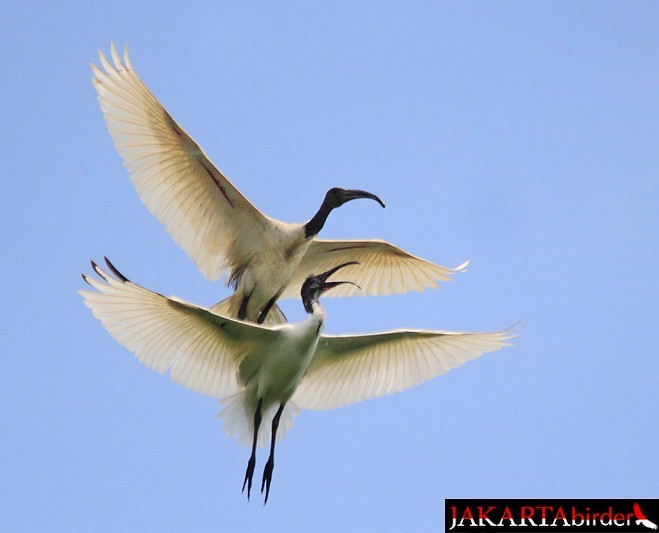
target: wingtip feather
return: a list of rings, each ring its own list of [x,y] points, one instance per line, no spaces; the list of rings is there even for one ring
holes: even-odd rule
[[[121,273],[111,262],[108,258],[104,256],[104,259],[108,267],[112,272],[120,281],[125,282],[130,282],[130,280]]]
[[[121,60],[121,58],[116,48],[115,44],[113,40],[111,40],[110,45],[110,53],[116,69],[119,71],[123,70],[123,64]]]
[[[470,262],[470,260],[467,260],[465,261],[453,269],[456,273],[458,272],[462,273],[467,271],[467,268]]]

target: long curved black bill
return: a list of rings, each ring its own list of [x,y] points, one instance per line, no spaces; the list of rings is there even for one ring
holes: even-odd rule
[[[380,198],[376,195],[367,191],[359,190],[344,190],[343,195],[344,203],[351,200],[363,198],[367,199],[371,199],[377,202],[385,209],[385,205]]]
[[[349,281],[335,281],[331,282],[323,282],[322,287],[322,291],[324,292],[342,284],[349,284],[353,285],[359,289],[361,290],[361,287],[357,284],[353,282]]]
[[[350,281],[332,281],[330,282],[326,281],[330,276],[339,270],[345,267],[352,265],[358,265],[362,263],[355,261],[351,261],[339,265],[315,277],[322,285],[322,291],[324,292],[332,288],[342,284],[351,284],[361,289],[358,285]]]
[[[339,270],[347,266],[354,265],[358,265],[362,263],[355,261],[351,261],[339,265],[325,272],[314,277],[319,281],[324,282],[333,274]]]

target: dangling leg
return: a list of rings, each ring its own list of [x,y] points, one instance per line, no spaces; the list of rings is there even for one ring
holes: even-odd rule
[[[257,324],[262,324],[265,320],[267,316],[268,313],[279,297],[280,293],[277,293],[276,295],[272,297],[263,309],[259,315],[257,320]]]
[[[243,298],[239,309],[237,318],[240,320],[245,320],[247,313],[247,308],[251,294],[250,292],[250,294],[246,294]]]
[[[265,498],[264,505],[267,503],[272,475],[274,467],[274,454],[276,439],[276,435],[280,419],[286,403],[282,403],[278,409],[273,419],[272,424],[271,446],[269,458],[264,469],[262,481],[261,492],[262,494],[265,487]]]
[[[263,400],[259,398],[254,418],[254,432],[252,449],[245,476],[244,482],[242,488],[243,493],[247,483],[248,497],[249,501],[256,458],[255,458],[259,427],[262,419],[261,410]]]

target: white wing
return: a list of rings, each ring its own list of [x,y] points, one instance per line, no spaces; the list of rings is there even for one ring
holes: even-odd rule
[[[377,295],[400,294],[410,291],[422,291],[426,288],[437,287],[437,281],[449,281],[451,275],[465,270],[468,261],[453,269],[434,264],[411,254],[387,242],[380,240],[363,240],[347,241],[314,239],[281,298],[300,297],[300,286],[308,276],[324,272],[338,264],[357,260],[361,264],[352,266],[346,272],[347,279],[359,285],[360,289],[351,284],[343,284],[329,290],[323,297],[337,297],[357,295]]]
[[[211,162],[194,140],[175,122],[134,71],[126,50],[122,61],[112,42],[111,49],[113,64],[99,51],[100,62],[105,72],[92,64],[93,82],[105,120],[117,150],[121,156],[142,201],[191,258],[206,277],[215,280],[226,267],[232,269],[238,264],[246,264],[251,255],[258,252],[252,243],[269,223],[269,219],[259,212]]]
[[[330,409],[404,390],[445,373],[449,370],[481,355],[510,345],[508,341],[516,336],[511,330],[489,333],[467,333],[432,331],[407,331],[402,330],[378,334],[345,336],[323,336],[313,361],[293,397],[296,404],[304,409]]]
[[[141,362],[162,374],[168,370],[173,380],[200,393],[220,398],[225,398],[241,391],[243,387],[238,380],[238,366],[254,342],[263,345],[277,340],[278,331],[216,315],[204,309],[177,299],[169,298],[146,289],[129,281],[108,263],[117,276],[117,280],[94,264],[94,269],[103,280],[82,276],[97,291],[81,290],[84,302],[92,311],[94,315],[117,341],[136,355]]]

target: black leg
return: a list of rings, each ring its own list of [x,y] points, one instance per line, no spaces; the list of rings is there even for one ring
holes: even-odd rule
[[[263,400],[259,398],[254,418],[254,432],[252,449],[245,476],[244,482],[242,488],[243,493],[247,483],[248,496],[249,501],[252,483],[253,473],[254,473],[256,456],[255,458],[259,427],[262,419],[261,410]]]
[[[266,306],[263,309],[259,315],[257,320],[257,324],[262,324],[265,320],[269,311],[270,311],[272,307],[275,303],[279,296],[279,293],[278,293],[270,299]]]
[[[238,317],[236,317],[240,320],[245,320],[247,312],[247,308],[251,293],[249,295],[245,295],[242,300],[238,313]]]
[[[282,403],[276,413],[273,419],[272,424],[271,447],[269,458],[264,469],[261,488],[261,493],[265,489],[265,498],[264,505],[267,503],[274,466],[274,454],[277,430],[282,413],[286,403]]]

